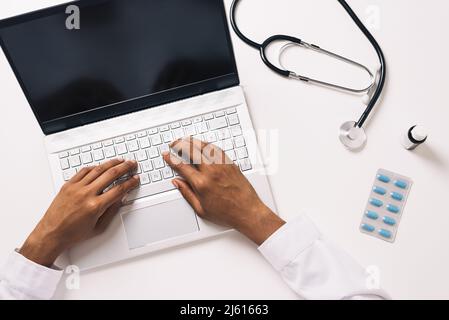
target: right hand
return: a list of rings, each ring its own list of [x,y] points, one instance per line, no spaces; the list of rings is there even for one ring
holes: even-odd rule
[[[193,165],[170,153],[164,153],[164,159],[183,179],[174,179],[173,183],[200,217],[218,224],[234,228],[245,235],[256,243],[260,245],[285,223],[262,202],[254,189],[239,169],[226,155],[222,150],[213,145],[189,138],[185,138],[174,142],[171,146],[172,150],[184,157],[188,157]]]

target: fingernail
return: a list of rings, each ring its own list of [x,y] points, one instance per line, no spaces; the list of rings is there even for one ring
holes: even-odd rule
[[[134,175],[133,178],[134,179],[138,181],[140,181],[140,176],[138,175]]]
[[[172,180],[172,184],[178,189],[179,189],[179,185],[177,181],[176,180]]]
[[[166,151],[162,153],[162,156],[167,156],[170,154],[168,153],[170,152]]]

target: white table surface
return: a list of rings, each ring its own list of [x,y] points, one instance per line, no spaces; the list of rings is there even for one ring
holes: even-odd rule
[[[306,211],[324,233],[364,265],[374,265],[380,268],[382,285],[394,298],[449,298],[449,212],[447,203],[449,194],[449,109],[447,105],[447,75],[449,71],[449,47],[446,40],[449,27],[449,2],[442,0],[434,0],[430,3],[412,0],[350,0],[351,5],[366,22],[372,12],[380,14],[378,24],[373,31],[387,57],[389,72],[383,101],[368,125],[368,146],[360,154],[345,151],[338,139],[338,128],[344,121],[357,119],[363,111],[360,98],[283,79],[266,69],[259,59],[258,53],[232,35],[242,84],[245,90],[256,129],[278,129],[282,141],[279,153],[279,169],[270,179],[280,214],[287,219]],[[259,254],[254,246],[238,234],[231,234],[200,243],[162,252],[102,269],[82,276],[80,290],[65,291],[63,285],[57,294],[58,298],[77,299],[81,298],[232,299],[262,298],[271,299],[297,298]],[[43,144],[43,135],[4,56],[0,54],[1,121],[0,130],[1,151],[0,164],[1,197],[0,260],[4,259],[15,247],[19,246],[47,208],[52,198],[52,184]],[[239,18],[242,29],[259,41],[275,33],[291,34],[376,67],[377,58],[371,47],[336,1],[248,0],[242,2]],[[377,168],[384,168],[411,177],[415,182],[408,201],[396,242],[391,244],[360,234],[358,227]],[[418,123],[426,126],[430,132],[428,143],[414,152],[404,150],[398,142],[407,127]],[[0,18],[63,2],[52,0],[2,0],[0,4]],[[298,54],[299,66],[319,76],[335,77],[338,67],[305,54]],[[340,80],[349,82],[355,78],[344,71]],[[225,0],[228,9],[231,1]]]

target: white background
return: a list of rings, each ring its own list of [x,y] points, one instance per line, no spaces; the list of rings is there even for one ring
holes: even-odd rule
[[[447,104],[447,77],[449,70],[447,31],[449,27],[449,3],[443,0],[422,1],[412,0],[349,0],[354,9],[367,23],[370,12],[380,11],[380,24],[372,30],[385,52],[389,68],[388,79],[383,100],[369,124],[367,148],[358,154],[345,151],[338,139],[338,128],[344,121],[357,119],[363,110],[360,98],[281,78],[265,68],[256,52],[232,35],[242,85],[245,90],[256,129],[279,129],[281,138],[279,170],[270,179],[280,213],[286,220],[305,211],[315,221],[324,234],[343,247],[363,265],[374,265],[380,267],[382,285],[394,298],[449,298],[449,212],[447,202],[449,198],[449,110]],[[162,252],[109,267],[84,275],[81,279],[81,290],[68,292],[62,287],[57,294],[58,298],[89,298],[232,299],[261,298],[272,299],[297,298],[259,254],[254,246],[238,234],[231,234],[197,244]],[[4,259],[12,250],[20,245],[47,208],[52,198],[52,184],[43,144],[43,135],[4,56],[0,53],[0,139],[1,143],[0,172],[1,207],[0,212],[0,260]],[[293,35],[367,64],[372,68],[377,68],[377,57],[367,41],[336,1],[326,0],[309,1],[285,0],[244,0],[238,15],[242,30],[259,42],[276,32]],[[415,182],[402,220],[396,242],[391,244],[360,234],[358,227],[377,168],[384,168],[411,177]],[[343,67],[300,53],[292,53],[297,67],[321,77],[335,78],[351,83],[357,78]],[[6,17],[63,2],[51,0],[2,0],[0,4],[0,18]],[[430,136],[427,144],[414,152],[405,151],[398,142],[407,128],[415,124],[425,125],[429,130]],[[232,1],[226,0],[227,10]]]

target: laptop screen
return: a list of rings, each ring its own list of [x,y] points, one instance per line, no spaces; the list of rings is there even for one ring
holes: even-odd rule
[[[68,4],[5,20],[0,22],[0,38],[3,49],[10,62],[34,112],[45,133],[53,133],[89,123],[211,91],[237,85],[238,78],[222,0],[104,0],[100,1],[79,1],[71,3],[79,8],[79,13],[68,9]]]

